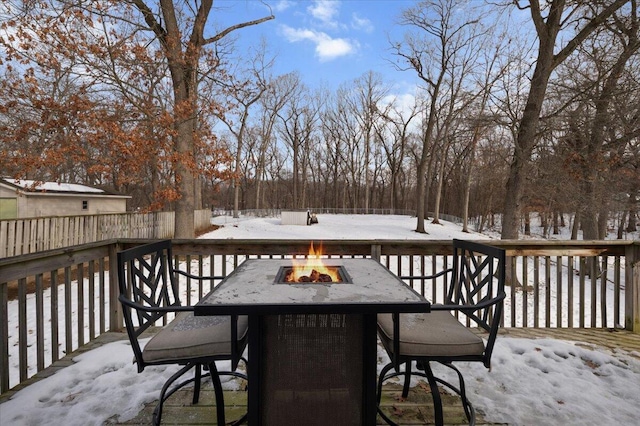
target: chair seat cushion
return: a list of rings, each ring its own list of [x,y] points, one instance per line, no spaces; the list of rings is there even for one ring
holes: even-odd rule
[[[183,359],[206,357],[231,356],[231,316],[209,316],[195,317],[192,312],[181,312],[176,315],[176,318],[160,330],[144,347],[142,356],[145,362],[151,363],[175,362]],[[244,340],[248,326],[248,320],[246,316],[238,316],[238,340]]]
[[[460,322],[448,311],[433,311],[429,313],[411,314],[400,314],[400,355],[415,357],[449,357],[482,356],[485,348],[483,340]],[[388,350],[393,351],[393,320],[391,314],[378,314],[377,318],[379,335]]]

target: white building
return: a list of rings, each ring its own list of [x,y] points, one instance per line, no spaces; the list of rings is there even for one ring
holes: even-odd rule
[[[108,193],[100,189],[82,185],[65,183],[46,182],[35,185],[33,180],[19,180],[4,178],[0,178],[0,219],[9,219],[54,216],[87,215],[126,212],[128,196]]]

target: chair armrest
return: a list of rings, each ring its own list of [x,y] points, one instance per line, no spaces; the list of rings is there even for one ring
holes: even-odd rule
[[[172,269],[172,272],[174,272],[180,275],[182,275],[192,279],[203,280],[213,280],[220,279],[220,280],[225,278],[225,276],[200,276],[189,273],[188,272],[177,269]]]
[[[446,304],[431,304],[431,311],[470,311],[486,308],[495,304],[501,301],[506,298],[506,293],[502,292],[495,297],[487,300],[484,300],[476,304],[470,305]]]
[[[445,274],[453,271],[453,268],[449,268],[432,275],[428,275],[424,276],[425,275],[411,276],[399,276],[399,278],[404,279],[433,279],[441,276]]]
[[[136,310],[152,313],[165,313],[190,311],[194,310],[193,306],[185,306],[175,305],[164,307],[155,307],[145,306],[138,303],[132,301],[128,298],[123,295],[119,295],[119,301],[124,305]]]

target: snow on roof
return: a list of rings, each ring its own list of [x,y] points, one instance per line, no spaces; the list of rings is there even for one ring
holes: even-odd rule
[[[25,180],[23,179],[19,180],[6,178],[4,180],[10,183],[21,187],[27,190],[40,191],[72,192],[83,193],[104,193],[104,191],[100,189],[78,184],[51,182],[46,182],[33,186],[35,181],[33,180]]]

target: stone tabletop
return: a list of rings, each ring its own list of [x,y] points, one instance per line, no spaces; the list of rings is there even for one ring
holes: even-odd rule
[[[285,309],[289,312],[300,310],[304,312],[316,311],[324,309],[328,311],[407,312],[428,311],[429,303],[380,263],[372,259],[322,259],[322,263],[327,266],[342,266],[351,279],[352,283],[277,283],[276,278],[281,266],[292,266],[292,260],[268,259],[250,259],[243,263],[218,286],[196,305],[196,315],[213,314],[211,308],[218,306],[226,308],[220,314],[236,313],[241,314],[253,312],[257,309],[264,312],[279,308]]]

